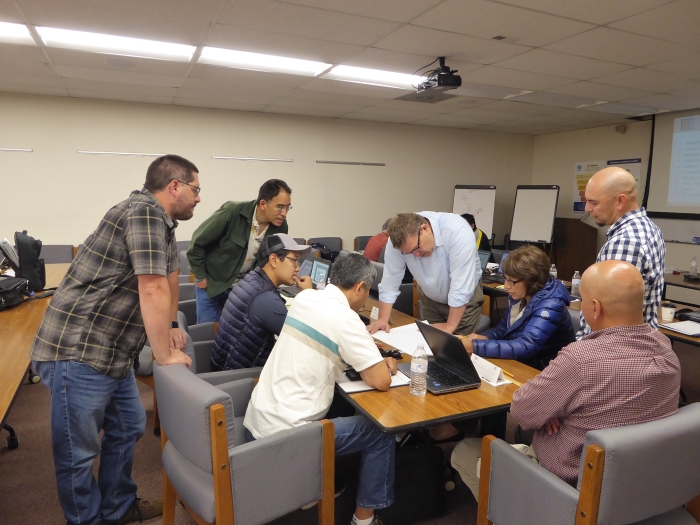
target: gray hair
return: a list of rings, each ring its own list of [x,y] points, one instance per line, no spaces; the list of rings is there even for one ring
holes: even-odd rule
[[[388,229],[390,223],[393,218],[394,217],[391,217],[387,219],[383,224],[381,231],[384,232]]]
[[[342,290],[351,290],[358,282],[363,282],[364,289],[369,289],[377,275],[377,272],[368,259],[357,253],[349,253],[337,258],[331,268],[330,279],[330,283],[336,286]]]

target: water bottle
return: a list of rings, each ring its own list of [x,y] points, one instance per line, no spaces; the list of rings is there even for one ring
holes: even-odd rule
[[[579,271],[575,271],[574,276],[573,274],[572,280],[571,295],[574,296],[578,296],[580,295],[579,290],[581,281],[581,277]]]
[[[425,351],[423,344],[419,344],[412,358],[411,365],[410,394],[416,396],[424,396],[426,392],[426,380],[428,365],[428,357]]]
[[[696,256],[693,256],[691,260],[690,269],[690,275],[693,276],[697,276],[698,272],[698,260]]]
[[[552,279],[556,280],[558,275],[556,266],[554,265],[556,264],[552,264],[550,270],[549,269],[549,274]]]

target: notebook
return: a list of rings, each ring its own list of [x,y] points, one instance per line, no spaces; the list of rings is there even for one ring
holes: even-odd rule
[[[691,321],[679,321],[681,322],[659,324],[659,326],[666,329],[694,337],[700,337],[700,323],[695,322]]]

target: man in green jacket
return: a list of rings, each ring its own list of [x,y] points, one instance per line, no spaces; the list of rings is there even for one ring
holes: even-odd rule
[[[258,253],[262,240],[268,235],[280,233],[288,233],[287,214],[291,207],[291,189],[283,180],[272,179],[265,182],[260,188],[257,200],[244,202],[230,201],[224,204],[198,227],[194,234],[187,254],[191,269],[195,277],[197,314],[197,323],[210,322],[218,322],[221,312],[232,286],[249,271],[255,268]]]

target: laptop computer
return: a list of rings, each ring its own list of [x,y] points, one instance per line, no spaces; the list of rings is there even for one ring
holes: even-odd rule
[[[468,354],[459,338],[422,322],[415,321],[434,356],[428,363],[428,370],[426,380],[426,386],[428,391],[436,395],[478,388],[481,384],[481,380]],[[400,363],[397,368],[410,378],[410,363]]]
[[[304,260],[301,266],[298,276],[311,276],[313,285],[317,285],[319,281],[326,281],[330,270],[331,262],[327,260],[316,257],[314,257],[313,260],[309,259]],[[302,290],[294,285],[284,285],[279,288],[279,292],[290,297],[294,297]]]
[[[482,282],[487,283],[494,283],[505,284],[505,276],[503,273],[503,263],[511,253],[507,251],[499,250],[494,249],[492,252],[495,258],[497,256],[496,262],[498,262],[499,266],[497,274],[486,275],[482,276]]]
[[[480,261],[482,272],[486,270],[487,264],[489,261],[491,257],[491,252],[489,251],[478,250],[478,254]]]

